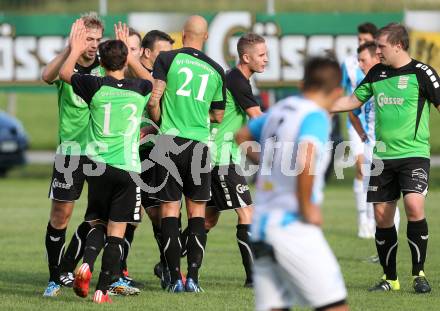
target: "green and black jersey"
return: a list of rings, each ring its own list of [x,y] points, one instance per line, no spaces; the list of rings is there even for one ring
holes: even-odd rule
[[[191,48],[183,48],[181,49],[160,53],[155,62],[153,71],[155,78],[166,82],[166,87],[162,99],[162,113],[160,130],[162,134],[167,134],[202,142],[207,143],[209,139],[210,122],[209,113],[209,109],[225,109],[225,97],[226,89],[224,79],[224,72],[221,66],[220,66],[201,51]]]
[[[234,138],[235,133],[247,123],[247,118],[246,109],[257,106],[259,106],[252,92],[252,89],[249,81],[238,68],[234,68],[226,73],[226,106],[223,120],[220,124],[216,123],[211,123],[211,158],[215,166],[222,165],[229,165],[230,163],[239,164],[241,159],[241,154],[238,146]]]
[[[412,60],[409,64],[397,69],[379,63],[372,68],[354,92],[355,96],[362,102],[366,102],[370,97],[374,96],[375,112],[375,123],[376,145],[374,152],[377,157],[383,159],[392,159],[414,157],[430,158],[429,129],[430,103],[436,106],[440,105],[440,78],[433,68],[416,60]],[[384,142],[384,147],[378,144]]]
[[[71,85],[61,80],[54,81],[55,86],[56,84],[58,95],[58,107],[59,111],[58,132],[60,148],[59,152],[63,154],[74,155],[84,155],[87,142],[87,135],[90,116],[90,112],[86,103],[77,95],[73,91]],[[78,64],[75,65],[74,72],[80,74],[88,74],[96,76],[104,76],[105,73],[103,68],[99,66],[99,62],[97,58],[94,63],[88,67],[84,67]]]
[[[73,74],[71,81],[74,92],[79,96],[89,105],[90,113],[90,124],[88,132],[87,154],[93,161],[105,163],[111,166],[127,171],[131,171],[139,173],[141,169],[139,155],[139,132],[141,120],[147,101],[148,96],[152,89],[152,83],[146,80],[136,79],[128,79],[118,80],[112,77],[107,76],[102,78],[89,75]]]
[[[152,124],[152,122],[149,116],[147,107],[146,107],[143,113],[141,122],[140,127],[141,128],[148,126]],[[145,138],[141,141],[141,145],[139,146],[139,150],[141,151],[147,148],[150,148],[154,146],[154,139],[149,139],[151,138],[145,139]],[[141,63],[141,64],[151,75],[153,74],[151,69],[148,68]],[[151,94],[149,94],[147,98],[149,99],[149,98]]]

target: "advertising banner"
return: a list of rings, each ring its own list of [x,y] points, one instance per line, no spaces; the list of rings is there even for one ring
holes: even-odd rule
[[[369,21],[381,26],[393,21],[402,22],[403,13],[377,13],[373,14],[353,13],[282,13],[271,15],[232,11],[204,15],[209,23],[209,38],[205,46],[205,52],[226,69],[235,63],[237,58],[236,43],[242,33],[252,31],[262,35],[266,38],[269,52],[269,63],[265,73],[256,76],[257,86],[264,88],[295,86],[302,76],[304,59],[310,55],[333,52],[340,60],[355,52],[357,46],[356,29],[358,24]],[[65,46],[70,27],[78,15],[35,15],[31,16],[3,15],[0,19],[0,82],[4,84],[34,83],[40,80],[41,69]],[[152,29],[158,29],[171,33],[176,40],[176,48],[181,44],[180,32],[187,15],[176,13],[133,13],[126,15],[113,15],[103,17],[106,26],[105,37],[113,37],[113,24],[118,21],[126,22],[143,34]]]

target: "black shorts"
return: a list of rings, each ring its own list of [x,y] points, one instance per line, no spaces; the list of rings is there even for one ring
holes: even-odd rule
[[[88,197],[88,204],[85,219],[87,221],[98,220],[107,221],[137,223],[141,221],[141,191],[134,181],[129,172],[107,165],[104,173],[100,176],[92,176],[88,177],[89,190]]]
[[[230,165],[220,166],[215,166],[211,173],[211,192],[212,196],[210,201],[206,205],[210,207],[215,207],[218,211],[222,211],[234,209],[248,206],[252,204],[252,199],[247,181],[241,173],[241,169],[239,165],[231,164]]]
[[[400,198],[400,192],[404,195],[411,193],[419,193],[426,196],[428,189],[428,185],[430,165],[430,158],[414,157],[413,158],[409,158],[382,160],[374,160],[372,166],[372,171],[375,167],[375,162],[379,161],[383,161],[384,167],[382,173],[377,176],[371,176],[370,178],[367,196],[367,202],[387,202],[396,200]]]
[[[70,202],[79,199],[86,179],[83,169],[83,164],[88,162],[88,158],[85,156],[74,156],[59,154],[55,154],[55,161],[53,167],[53,172],[48,197],[51,199]]]
[[[160,201],[157,200],[157,193],[156,188],[161,186],[156,184],[155,170],[157,165],[154,164],[151,168],[152,162],[150,161],[143,161],[150,158],[150,154],[154,146],[151,147],[146,147],[139,151],[140,155],[140,159],[143,164],[141,169],[142,171],[140,175],[141,179],[144,184],[140,185],[141,187],[141,197],[142,205],[145,209],[149,208],[160,207]]]
[[[156,182],[159,184],[165,183],[156,196],[161,201],[167,202],[180,201],[183,193],[185,197],[194,201],[210,201],[210,188],[211,184],[210,169],[210,158],[209,149],[206,144],[196,141],[183,138],[166,135],[160,135],[156,140],[156,144],[150,156],[156,163]]]

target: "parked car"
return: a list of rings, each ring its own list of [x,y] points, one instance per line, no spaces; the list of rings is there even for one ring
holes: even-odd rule
[[[8,114],[0,110],[0,177],[4,177],[11,168],[18,165],[22,165],[26,163],[25,152],[28,147],[28,137],[20,121]]]

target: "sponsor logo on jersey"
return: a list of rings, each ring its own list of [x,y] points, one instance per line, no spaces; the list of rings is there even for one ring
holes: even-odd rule
[[[387,76],[386,71],[382,71],[380,75],[381,78],[387,78]]]
[[[398,97],[388,97],[383,93],[379,93],[376,99],[377,104],[381,107],[382,107],[385,105],[402,105],[404,102],[404,98]]]
[[[406,89],[408,85],[409,77],[410,76],[400,76],[399,79],[397,87],[400,89]]]
[[[249,191],[249,186],[247,185],[238,184],[236,187],[236,191],[241,194],[242,194],[246,191]]]
[[[427,173],[424,169],[420,168],[419,168],[412,171],[412,178],[416,178],[420,180],[425,180],[427,183],[428,179],[428,175]]]
[[[55,177],[52,183],[52,188],[59,188],[68,190],[70,189],[72,185],[71,184],[59,182]]]

